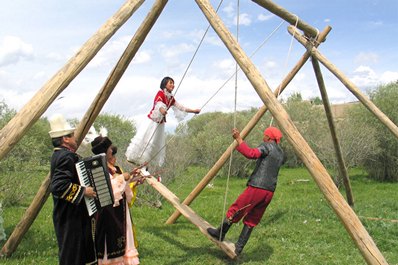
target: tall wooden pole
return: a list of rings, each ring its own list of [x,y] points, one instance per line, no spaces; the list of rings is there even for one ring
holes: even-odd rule
[[[204,177],[191,192],[183,202],[183,204],[190,205],[193,201],[211,181],[227,161],[232,153],[232,151],[236,148],[237,144],[234,140],[218,160]],[[298,62],[288,74],[277,88],[274,93],[277,98],[281,93],[287,86],[297,73],[310,57],[310,54],[307,50]],[[264,104],[257,112],[248,123],[241,132],[241,135],[243,139],[247,136],[258,122],[268,110]],[[165,224],[173,224],[178,218],[181,214],[177,209],[168,219]],[[328,25],[324,30],[318,37],[318,45],[324,40],[331,29]]]
[[[84,68],[111,37],[131,16],[143,2],[143,0],[127,0],[125,4],[96,32],[68,62],[65,66],[58,71],[35,95],[14,117],[0,132],[0,160],[2,160],[7,154],[24,135],[29,129],[41,116],[55,99]]]
[[[78,145],[80,145],[84,137],[103,107],[112,92],[138,50],[144,41],[149,32],[164,8],[168,0],[157,0],[154,4],[150,12],[136,32],[129,44],[108,78],[105,84],[97,95],[90,107],[76,129],[75,133]],[[16,249],[23,237],[30,227],[37,216],[49,196],[50,174],[48,174],[42,183],[40,188],[33,201],[3,247],[0,254],[10,257]]]
[[[338,164],[338,167],[341,178],[342,177],[346,192],[347,201],[350,206],[354,206],[354,201],[350,182],[346,166],[343,157],[340,144],[337,136],[336,129],[333,117],[327,92],[325,86],[319,63],[316,58],[312,57],[312,63],[318,84],[320,90],[323,103],[329,126],[334,147]]]
[[[286,111],[273,94],[258,70],[243,51],[235,39],[222,22],[208,0],[195,0],[215,31],[219,36],[251,83],[263,102],[268,108],[278,123],[288,141],[293,147],[297,155],[304,163],[327,200],[341,221],[366,260],[370,264],[388,264],[357,216],[339,192],[327,171],[293,123]]]
[[[394,134],[397,139],[398,137],[398,127],[366,96],[347,78],[344,74],[323,55],[303,36],[293,28],[294,27],[289,26],[289,32],[303,45],[310,51],[312,56],[314,57],[320,62],[341,81],[352,94],[373,114]]]

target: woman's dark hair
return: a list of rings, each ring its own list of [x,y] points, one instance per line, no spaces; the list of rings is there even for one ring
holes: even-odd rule
[[[173,83],[174,81],[172,78],[167,76],[168,77],[164,77],[161,82],[160,85],[160,89],[164,89],[169,81],[171,80]]]
[[[98,136],[91,142],[92,150],[93,153],[95,154],[106,153],[108,148],[112,145],[112,141],[107,137]]]
[[[111,147],[112,153],[113,156],[117,154],[118,147],[117,149],[117,147],[112,145]]]

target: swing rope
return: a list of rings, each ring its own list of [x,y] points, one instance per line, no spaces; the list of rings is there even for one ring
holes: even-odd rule
[[[223,227],[224,223],[223,221],[226,210],[227,204],[227,199],[228,195],[230,178],[232,165],[233,155],[233,150],[231,149],[229,160],[228,171],[226,185],[224,195],[223,209],[221,217],[221,231],[223,231]],[[236,61],[235,68],[235,79],[234,100],[234,105],[233,124],[233,128],[236,128],[237,118],[236,120],[237,112],[237,99],[238,81],[237,76],[238,78],[238,65]],[[239,33],[240,11],[240,2],[241,1],[237,0],[237,17],[236,38],[238,44],[239,42]],[[219,240],[221,240],[222,234],[221,232]]]
[[[174,98],[179,89],[190,67],[204,40],[209,30],[211,25],[210,26],[210,22],[204,33],[192,57],[190,61],[185,70],[180,82],[177,87],[173,96]],[[158,123],[154,131],[149,139],[146,144],[140,156],[140,158],[142,157],[152,139],[156,132],[160,124],[161,123]],[[145,161],[148,163],[154,159],[166,146],[168,144],[165,144],[152,158],[151,157],[149,161]],[[217,13],[219,9],[223,2],[223,0],[220,0],[220,1],[217,7],[216,12]],[[167,110],[170,108],[171,100],[170,101],[167,106]]]
[[[252,58],[268,41],[279,29],[285,22],[283,20],[258,47],[252,53],[249,57],[250,58]],[[232,78],[236,76],[237,72],[238,72],[242,69],[238,68],[220,87],[216,91],[202,106],[203,109],[221,90]]]
[[[289,61],[293,44],[294,39],[295,35],[295,30],[294,33],[292,35],[289,47],[287,56],[285,60],[284,67],[284,69],[287,69],[287,65]],[[292,14],[297,17],[296,18],[295,28],[297,28],[298,23],[299,19],[298,15]],[[279,98],[281,91],[281,83],[278,87],[278,91],[277,98]],[[271,116],[270,126],[272,126],[274,118],[275,117]],[[319,35],[319,30],[318,33]]]
[[[256,49],[250,54],[249,59],[256,55],[259,50],[265,46],[268,42],[275,34],[281,27],[284,23],[286,22],[282,20],[278,26],[274,29]],[[235,71],[209,98],[201,107],[200,109],[205,108],[208,104],[226,85],[232,78],[237,76],[237,74],[241,69],[237,67]],[[185,123],[184,125],[179,127],[174,135],[170,137],[170,139],[166,142],[164,146],[157,151],[147,162],[148,164],[165,148],[169,145],[169,144],[187,124]],[[209,25],[204,34],[188,66],[184,73],[183,78],[184,78],[197,53],[197,52],[202,44],[205,37],[211,25]],[[151,137],[146,144],[146,145],[141,155],[142,156],[148,146],[154,135],[159,125],[159,123]],[[174,94],[175,95],[181,85],[184,80],[181,80]],[[218,11],[223,1],[221,0],[217,8],[217,12]]]

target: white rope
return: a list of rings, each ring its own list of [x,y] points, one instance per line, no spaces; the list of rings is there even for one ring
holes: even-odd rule
[[[204,40],[205,36],[206,36],[208,31],[210,27],[210,24],[209,24],[198,45],[187,67],[186,68],[184,73],[179,84],[178,85],[173,95],[174,98],[179,89],[195,57]],[[149,144],[156,132],[160,124],[161,123],[158,123],[155,129],[150,138],[146,144],[140,156],[140,158],[141,158],[147,148]],[[149,162],[153,160],[166,146],[165,144],[156,154],[151,157],[149,161],[145,161],[149,164]],[[220,7],[223,2],[223,0],[220,0],[219,4],[216,10],[216,14],[217,13]],[[170,101],[167,107],[167,111],[170,107],[170,105],[171,101]]]
[[[283,20],[271,33],[254,51],[249,57],[250,58],[252,58],[268,41],[279,29],[285,22]],[[237,71],[238,73],[241,69],[240,68],[228,78],[216,91],[202,106],[201,109],[203,109],[219,92],[235,75],[236,77]]]
[[[251,58],[266,44],[281,27],[281,26],[286,22],[282,20],[281,22],[267,37],[250,55],[249,58]],[[237,76],[237,73],[241,70],[240,68],[236,68],[235,73],[232,74],[216,91],[201,107],[200,109],[203,110],[207,105],[225,86],[233,77]],[[178,130],[176,132],[157,153],[155,153],[149,161],[145,162],[150,163],[162,150],[168,146],[168,145],[174,138],[187,124],[185,122],[185,126],[180,126]],[[193,59],[196,55],[199,48],[203,42],[204,38],[208,31],[210,27],[210,25],[209,25],[206,30],[195,52],[193,57],[190,62],[182,78],[184,79],[185,76],[188,71],[189,66],[192,64]],[[175,95],[181,85],[183,80],[181,80],[174,94],[175,97]],[[147,147],[154,134],[153,134],[148,142],[145,147],[143,152],[146,150]],[[218,11],[223,1],[224,0],[221,0],[217,8],[217,12]],[[154,131],[156,132],[157,127]]]
[[[286,21],[281,21],[281,22],[270,34],[251,54],[248,58],[252,58],[269,40],[280,28],[285,22]],[[227,83],[242,69],[238,68],[218,89],[216,91],[202,106],[200,109],[202,109],[220,92],[222,88],[224,88]],[[185,122],[184,126],[180,126],[177,130],[176,132],[166,143],[148,162],[147,160],[148,163],[153,160],[156,155],[160,153],[163,149],[167,147],[168,145],[176,136],[187,124]]]
[[[226,185],[224,195],[223,209],[221,217],[221,232],[223,229],[222,225],[223,227],[224,223],[223,220],[225,215],[227,204],[227,199],[228,195],[230,178],[232,165],[233,155],[233,151],[231,148],[231,151],[229,159],[228,171]],[[237,99],[238,81],[237,76],[238,78],[238,65],[236,61],[235,68],[235,82],[234,105],[233,126],[233,128],[236,128],[237,104]],[[236,36],[236,40],[238,44],[239,42],[239,37],[240,7],[240,2],[241,1],[237,0],[237,19]],[[220,241],[221,239],[222,233],[220,233]]]
[[[290,57],[292,48],[295,35],[295,30],[294,33],[292,35],[291,40],[288,51],[287,56],[285,60],[284,67],[284,69],[287,69],[287,67]],[[278,87],[278,91],[277,98],[279,98],[281,91],[281,83]],[[296,29],[299,21],[299,17],[297,16],[298,15],[292,14],[296,16],[296,20],[295,27]],[[270,126],[272,126],[274,117],[272,115],[271,117]]]

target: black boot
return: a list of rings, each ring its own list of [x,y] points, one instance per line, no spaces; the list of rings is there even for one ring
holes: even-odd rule
[[[207,231],[212,237],[220,241],[223,241],[225,237],[225,235],[228,231],[232,224],[228,219],[224,219],[224,220],[221,226],[216,229],[212,228],[208,228]]]
[[[250,236],[253,229],[253,227],[250,227],[246,225],[245,224],[242,230],[238,240],[235,245],[235,253],[238,255],[240,255]]]

